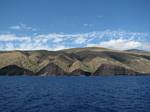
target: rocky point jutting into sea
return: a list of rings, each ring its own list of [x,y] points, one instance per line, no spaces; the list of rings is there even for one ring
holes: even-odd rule
[[[89,76],[113,75],[146,75],[150,74],[150,52],[135,49],[123,51],[113,50],[105,48],[97,47],[88,47],[86,48],[75,48],[56,51],[39,50],[35,51],[1,51],[0,54],[0,75],[9,76],[23,75],[42,76],[61,76],[65,75],[69,76],[74,75],[78,76],[82,75]]]

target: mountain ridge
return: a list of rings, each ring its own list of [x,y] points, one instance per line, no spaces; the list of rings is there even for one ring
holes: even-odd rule
[[[0,74],[3,75],[9,74],[12,76],[14,74],[10,74],[13,68],[7,70],[7,66],[8,67],[12,65],[15,65],[14,70],[20,68],[22,72],[23,71],[29,71],[29,75],[41,76],[62,75],[72,76],[73,75],[84,75],[88,76],[103,75],[135,75],[146,74],[150,74],[150,52],[146,51],[139,52],[135,52],[135,50],[131,50],[121,51],[98,47],[88,47],[84,48],[75,48],[67,49],[56,51],[41,50],[25,51],[21,51],[17,50],[13,51],[0,51],[0,70],[3,70],[5,67],[6,74]]]

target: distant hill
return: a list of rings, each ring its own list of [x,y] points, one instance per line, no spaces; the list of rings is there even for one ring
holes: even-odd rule
[[[150,54],[150,52],[142,50],[136,49],[128,49],[130,50],[125,50],[125,51],[133,53],[141,53],[144,54],[142,53],[149,54]]]
[[[85,48],[77,48],[67,49],[58,51],[36,50],[38,51],[1,51],[0,54],[0,75],[10,75],[8,76],[17,75],[31,75],[40,76],[63,75],[71,76],[72,75],[84,75],[89,76],[110,75],[143,75],[150,74],[150,52],[134,49],[123,51],[113,50],[105,48],[97,47],[89,47]]]

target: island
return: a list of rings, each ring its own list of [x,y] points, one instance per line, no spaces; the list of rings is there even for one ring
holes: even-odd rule
[[[41,50],[23,51],[16,50],[14,51],[0,51],[0,76],[54,76],[95,76],[126,75],[146,75],[150,74],[150,52],[141,50],[133,49],[122,51],[118,50],[114,50],[100,47],[87,47],[85,48],[73,48],[56,51]]]

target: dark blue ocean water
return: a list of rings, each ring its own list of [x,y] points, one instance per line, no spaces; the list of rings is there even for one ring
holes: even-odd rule
[[[146,76],[140,76],[142,77],[134,76],[118,76],[116,77],[0,77],[0,112],[150,112],[150,77]]]

